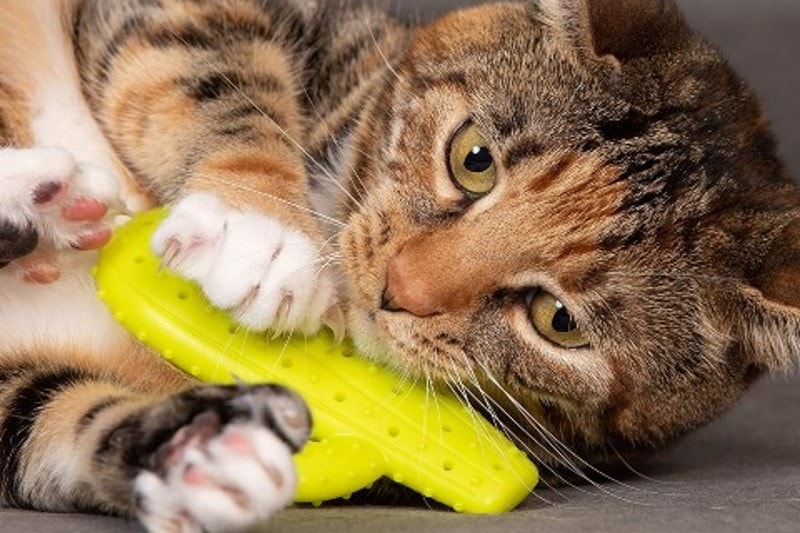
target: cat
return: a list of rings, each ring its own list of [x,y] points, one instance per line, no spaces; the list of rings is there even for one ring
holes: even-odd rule
[[[463,397],[512,434],[543,469],[579,470],[613,461],[616,455],[664,445],[724,412],[760,375],[798,362],[800,194],[778,157],[769,126],[753,95],[714,48],[689,29],[672,0],[531,0],[464,8],[422,25],[404,23],[371,6],[309,0],[58,0],[7,3],[0,15],[0,322],[0,467],[3,504],[36,509],[136,515],[150,531],[224,531],[248,528],[290,502],[295,479],[290,456],[307,440],[311,419],[301,398],[282,386],[199,386],[149,353],[115,323],[94,296],[89,270],[118,217],[159,203],[173,206],[151,243],[164,266],[198,282],[210,300],[251,330],[346,333],[365,355]]]

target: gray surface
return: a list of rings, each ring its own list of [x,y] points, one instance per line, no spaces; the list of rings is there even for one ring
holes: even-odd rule
[[[558,494],[545,490],[536,492],[518,511],[499,517],[474,517],[416,509],[356,507],[287,510],[265,528],[263,532],[361,532],[538,531],[578,532],[631,531],[665,531],[800,532],[800,377],[777,377],[760,382],[730,413],[638,468],[642,475],[631,475],[624,481],[629,487],[608,482],[599,488],[585,487],[565,490]],[[713,41],[720,45],[762,98],[781,141],[782,150],[795,176],[800,176],[800,60],[800,2],[796,0],[679,0],[693,23]],[[141,532],[141,528],[128,521],[98,517],[53,515],[0,510],[0,531],[60,532]],[[424,12],[471,2],[454,0],[385,0],[412,12]]]

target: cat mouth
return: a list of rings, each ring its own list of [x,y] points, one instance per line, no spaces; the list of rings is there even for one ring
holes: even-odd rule
[[[423,375],[426,369],[419,359],[423,355],[420,350],[415,348],[415,343],[423,337],[417,332],[418,325],[414,323],[414,317],[408,313],[400,313],[370,308],[359,307],[351,310],[348,316],[348,325],[351,337],[359,350],[364,356],[393,368],[399,368],[406,372],[411,372],[415,375]]]

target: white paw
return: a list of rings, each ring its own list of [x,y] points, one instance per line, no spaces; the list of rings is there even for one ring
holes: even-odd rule
[[[242,325],[255,330],[271,329],[280,332],[299,331],[308,334],[316,333],[325,321],[338,335],[341,321],[335,303],[335,285],[315,243],[302,232],[285,227],[275,219],[252,212],[242,212],[228,208],[211,195],[196,192],[178,203],[156,232],[152,241],[154,251],[168,268],[199,283],[212,304],[232,313]]]
[[[60,148],[37,147],[21,149],[9,148],[0,149],[0,224],[5,228],[7,236],[15,233],[35,239],[55,249],[95,249],[105,244],[112,234],[106,217],[109,206],[118,204],[118,183],[113,175],[97,167],[78,164],[69,152]],[[13,251],[6,260],[14,260]]]
[[[135,481],[139,519],[151,533],[204,533],[241,531],[265,521],[275,512],[291,504],[297,483],[291,449],[271,431],[257,424],[237,423],[228,425],[221,434],[209,438],[199,430],[196,436],[176,435],[175,439],[184,440],[176,459],[167,458],[168,470],[161,476],[149,471],[140,472]]]

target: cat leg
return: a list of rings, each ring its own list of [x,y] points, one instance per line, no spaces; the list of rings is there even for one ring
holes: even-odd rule
[[[313,333],[329,318],[335,330],[341,330],[331,262],[317,221],[308,207],[308,187],[303,149],[305,130],[296,70],[300,67],[291,29],[303,26],[302,14],[289,5],[242,1],[193,5],[192,9],[169,10],[170,3],[157,4],[133,0],[111,4],[91,0],[84,5],[77,34],[78,51],[89,98],[99,118],[125,160],[134,162],[139,180],[163,202],[173,203],[173,209],[153,239],[153,247],[166,266],[199,283],[213,304],[230,311],[248,328]]]
[[[32,148],[0,148],[0,265],[4,266],[23,257],[16,265],[28,282],[47,283],[59,278],[58,263],[55,251],[67,248],[86,250],[97,249],[107,242],[111,235],[111,229],[106,219],[108,207],[118,196],[116,180],[102,169],[89,165],[79,165],[68,151],[60,148],[36,147]]]
[[[297,480],[291,456],[306,442],[311,423],[307,407],[297,395],[280,386],[201,386],[174,393],[150,393],[111,377],[108,372],[82,369],[78,366],[46,368],[2,368],[6,383],[0,400],[4,406],[0,434],[2,475],[0,480],[4,504],[53,511],[91,511],[138,517],[150,532],[237,531],[252,527],[291,502]]]
[[[296,475],[291,455],[304,443],[309,431],[309,416],[304,404],[294,395],[279,387],[264,386],[251,388],[197,389],[183,394],[178,401],[191,403],[184,416],[192,415],[170,439],[159,447],[151,458],[149,466],[137,475],[134,486],[137,517],[152,531],[168,531],[203,532],[243,530],[266,520],[275,512],[290,504],[296,488]],[[158,409],[173,408],[175,400],[169,401]],[[152,411],[149,416],[160,416]],[[130,430],[120,427],[122,433]]]

